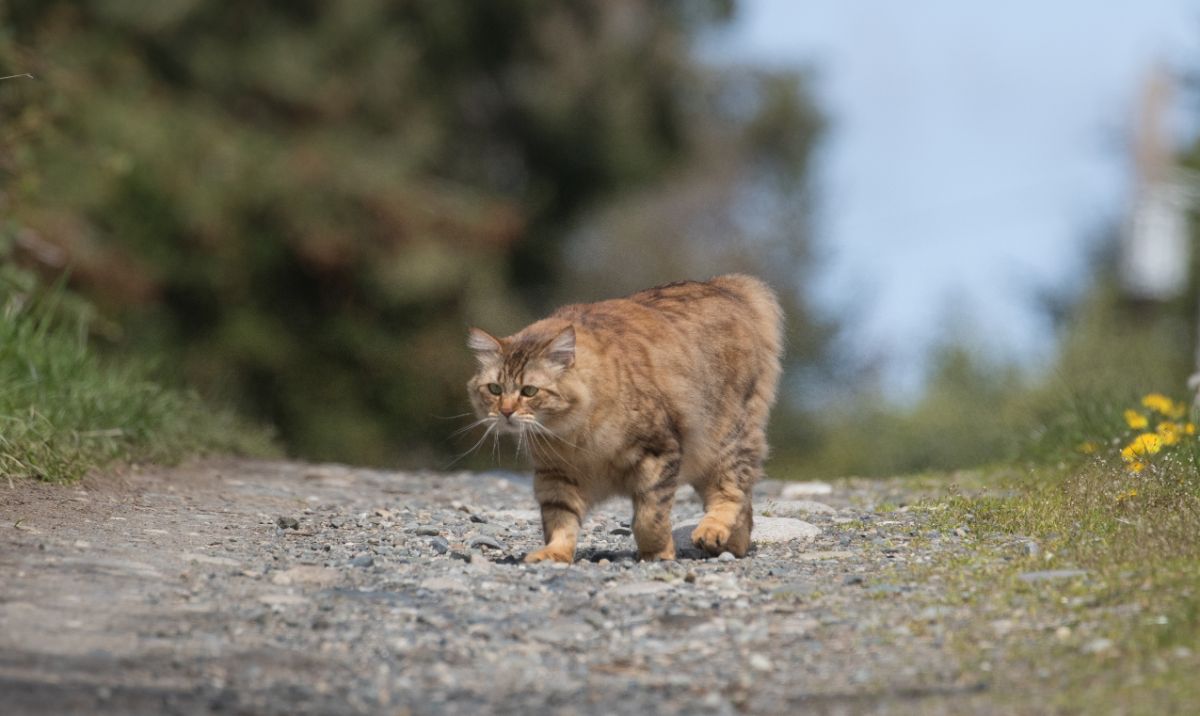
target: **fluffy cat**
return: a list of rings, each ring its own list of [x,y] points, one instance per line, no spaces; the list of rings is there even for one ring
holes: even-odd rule
[[[771,288],[751,276],[732,274],[702,282],[686,281],[652,288],[624,298],[566,306],[508,338],[496,338],[477,327],[469,330],[468,345],[478,359],[478,370],[468,383],[470,398],[482,424],[492,431],[514,434],[529,447],[534,463],[534,492],[541,510],[545,547],[526,556],[526,562],[573,561],[580,525],[591,506],[615,494],[633,498],[633,530],[641,559],[675,559],[670,517],[677,487],[684,482],[692,484],[704,501],[705,515],[690,537],[695,545],[714,555],[726,550],[742,558],[750,547],[752,523],[751,487],[760,476],[768,448],[764,432],[779,380],[783,314]]]

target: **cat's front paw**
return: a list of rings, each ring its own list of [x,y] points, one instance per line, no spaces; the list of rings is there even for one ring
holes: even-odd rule
[[[527,563],[536,563],[544,561],[553,561],[565,563],[569,563],[573,562],[573,552],[556,547],[548,546],[529,554],[523,559]]]

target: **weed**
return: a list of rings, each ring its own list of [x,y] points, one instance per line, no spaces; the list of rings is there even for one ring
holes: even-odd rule
[[[270,453],[272,443],[264,430],[247,426],[230,412],[211,408],[193,394],[163,388],[150,380],[147,366],[109,363],[90,350],[86,342],[85,322],[82,312],[68,309],[70,297],[59,288],[47,291],[34,291],[18,274],[7,272],[0,275],[0,439],[0,475],[55,481],[75,480],[91,469],[118,461],[172,462],[188,454],[210,451],[258,454]]]

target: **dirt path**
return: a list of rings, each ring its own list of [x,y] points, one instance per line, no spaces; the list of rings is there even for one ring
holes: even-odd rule
[[[221,462],[93,479],[72,487],[0,483],[0,700],[5,714],[608,713],[991,713],[995,696],[985,673],[962,667],[946,641],[966,615],[938,605],[941,586],[910,576],[931,559],[964,547],[956,536],[931,533],[907,505],[919,496],[897,481],[835,483],[830,494],[806,494],[773,481],[760,485],[758,549],[746,560],[704,559],[689,551],[674,563],[635,563],[626,505],[613,502],[588,520],[576,566],[522,565],[518,558],[538,543],[539,528],[526,478],[508,473],[398,473],[292,463]],[[681,495],[677,523],[700,512],[694,495]]]

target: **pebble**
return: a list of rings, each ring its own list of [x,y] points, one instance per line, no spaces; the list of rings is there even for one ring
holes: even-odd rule
[[[278,516],[276,522],[278,526],[283,529],[289,529],[298,530],[300,525],[297,518],[289,516]]]
[[[375,562],[374,558],[370,555],[361,555],[354,558],[350,561],[351,566],[361,568],[365,568],[373,566]]]
[[[750,654],[749,663],[752,668],[758,671],[770,671],[773,667],[771,660],[763,654],[758,653]]]
[[[631,529],[624,527],[617,527],[609,530],[609,535],[620,536],[630,536],[632,533]]]
[[[505,546],[491,536],[481,535],[471,539],[469,543],[469,547],[486,547],[498,550],[503,550]]]
[[[731,562],[737,560],[736,556],[732,553],[728,551],[725,551],[720,553],[717,557],[718,561],[725,562]]]
[[[1057,570],[1049,570],[1026,572],[1017,576],[1019,580],[1029,583],[1074,578],[1086,576],[1088,572],[1078,569],[1061,569]]]
[[[450,544],[444,537],[436,536],[430,542],[432,549],[439,554],[444,554],[448,552],[450,548]]]

